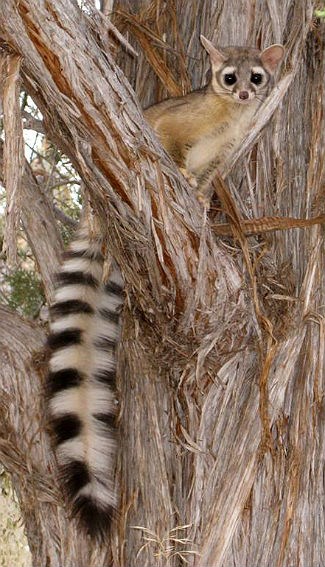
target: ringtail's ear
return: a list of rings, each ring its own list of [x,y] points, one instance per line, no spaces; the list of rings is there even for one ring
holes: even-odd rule
[[[274,44],[263,50],[260,56],[263,65],[268,72],[272,75],[275,73],[276,69],[282,60],[284,56],[285,51],[283,46],[279,44]]]
[[[212,65],[217,69],[223,64],[226,59],[226,56],[222,54],[222,52],[217,49],[209,40],[202,35],[200,35],[200,39],[203,46],[209,55],[210,59]]]

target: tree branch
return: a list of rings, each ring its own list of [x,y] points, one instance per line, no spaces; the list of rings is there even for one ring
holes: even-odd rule
[[[54,288],[54,277],[59,268],[62,249],[62,242],[54,216],[52,207],[48,197],[42,190],[35,177],[27,160],[25,160],[24,171],[21,186],[21,197],[22,205],[20,214],[29,244],[33,253],[41,274],[47,299],[50,301],[53,296]],[[3,164],[3,145],[0,140],[0,178],[2,178]]]
[[[153,319],[148,313],[155,313],[159,328],[177,314],[180,328],[186,329],[190,321],[196,320],[204,304],[205,330],[224,326],[219,312],[207,310],[207,304],[216,301],[215,277],[218,281],[218,300],[227,305],[235,290],[228,283],[234,279],[235,264],[217,246],[194,195],[181,177],[144,120],[133,93],[109,53],[103,53],[89,21],[74,4],[70,6],[68,14],[64,0],[48,1],[37,8],[28,0],[23,0],[18,4],[9,0],[0,16],[1,29],[7,32],[5,39],[20,53],[26,53],[22,68],[25,84],[39,106],[51,136],[56,138],[56,132],[60,132],[59,145],[71,159],[90,191],[95,208],[100,211],[103,220],[108,218],[109,248],[119,263],[129,285],[136,293],[137,301],[148,318]],[[15,33],[10,33],[7,23],[11,19],[15,24]],[[214,273],[214,278],[208,277],[202,289],[204,273]],[[234,318],[235,304],[229,308],[229,318]],[[38,37],[37,44],[30,41],[36,29]],[[238,277],[235,287],[238,291],[241,285]],[[75,31],[73,38],[68,30],[72,26]],[[88,28],[87,35],[81,29],[85,24]],[[56,58],[51,57],[55,45]],[[204,263],[198,257],[204,253]],[[175,302],[171,311],[171,297]],[[45,19],[51,23],[45,26]]]

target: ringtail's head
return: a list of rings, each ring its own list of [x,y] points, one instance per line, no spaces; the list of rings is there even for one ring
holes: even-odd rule
[[[213,91],[220,96],[231,96],[237,102],[243,104],[249,103],[255,99],[260,99],[267,94],[269,88],[272,82],[273,76],[284,55],[284,47],[278,44],[274,44],[260,52],[258,49],[247,47],[237,47],[217,48],[207,39],[202,34],[200,37],[202,44],[208,53],[210,58],[212,78],[211,79],[211,86]]]

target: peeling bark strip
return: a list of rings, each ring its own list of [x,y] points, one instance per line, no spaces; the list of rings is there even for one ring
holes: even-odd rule
[[[21,182],[24,169],[24,147],[22,123],[21,117],[19,100],[21,81],[20,76],[21,60],[21,56],[11,53],[5,49],[0,49],[1,94],[3,105],[3,118],[5,138],[4,147],[4,180],[7,198],[5,234],[3,249],[6,252],[9,264],[14,266],[17,262],[17,233],[20,219],[21,201]]]
[[[325,215],[321,215],[317,217],[308,219],[301,219],[286,217],[287,218],[275,217],[266,217],[249,220],[241,220],[241,226],[244,234],[247,236],[280,230],[286,230],[294,228],[305,228],[313,226],[317,224],[325,224]],[[233,232],[232,225],[227,223],[222,224],[214,224],[213,227],[214,232],[219,236],[232,236]]]

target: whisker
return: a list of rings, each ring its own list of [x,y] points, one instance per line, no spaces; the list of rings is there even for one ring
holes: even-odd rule
[[[256,95],[255,97],[258,101],[263,102],[267,97],[267,95]]]
[[[229,92],[221,90],[214,90],[213,93],[207,93],[208,97],[210,94],[210,96],[219,95],[223,97],[230,97],[237,101],[237,100],[232,92]],[[254,98],[260,102],[262,102],[267,98],[267,94],[261,93],[257,94],[256,93]]]
[[[215,94],[225,96],[233,96],[233,94],[234,93],[221,90],[215,91],[217,90],[213,90],[213,92],[209,93],[207,93],[207,95],[214,96]]]

